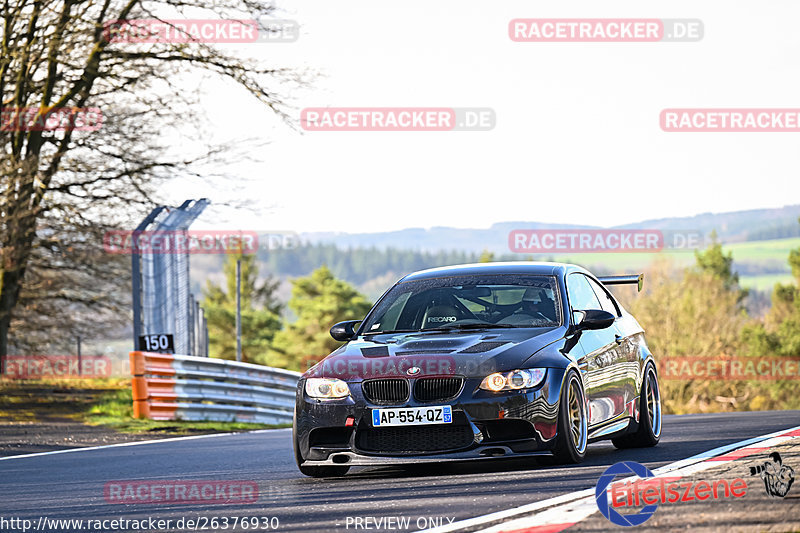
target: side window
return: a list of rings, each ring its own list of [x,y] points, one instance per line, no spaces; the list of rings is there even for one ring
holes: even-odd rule
[[[600,302],[595,294],[586,277],[581,274],[576,273],[568,275],[567,282],[567,291],[571,307],[573,311],[595,309],[602,309]]]
[[[371,331],[378,330],[392,330],[398,328],[398,321],[402,312],[405,308],[407,302],[413,292],[409,291],[400,295],[385,312],[379,322],[373,323],[370,329]]]
[[[591,278],[587,278],[598,298],[602,307],[602,309],[616,316],[620,316],[619,310],[611,297],[606,290]]]

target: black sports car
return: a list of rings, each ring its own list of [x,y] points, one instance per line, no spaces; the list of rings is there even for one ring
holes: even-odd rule
[[[581,462],[589,442],[610,438],[617,448],[655,446],[661,433],[661,408],[656,366],[638,321],[621,307],[603,284],[642,283],[642,276],[595,277],[583,268],[569,264],[518,262],[477,264],[430,269],[407,275],[386,292],[362,321],[345,321],[331,327],[331,336],[346,343],[300,377],[297,391],[294,424],[295,457],[302,473],[311,476],[343,476],[351,466],[432,462],[549,454],[566,463]]]

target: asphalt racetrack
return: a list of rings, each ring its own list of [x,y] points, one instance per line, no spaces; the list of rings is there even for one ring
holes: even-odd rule
[[[234,520],[259,518],[257,528],[248,526],[248,530],[309,531],[415,530],[479,516],[594,487],[605,468],[624,459],[639,462],[653,469],[717,447],[800,425],[800,411],[665,416],[661,442],[656,448],[620,451],[607,442],[590,445],[585,463],[565,467],[553,465],[549,458],[488,460],[478,463],[456,463],[399,468],[391,467],[354,468],[345,478],[313,479],[301,475],[294,464],[290,430],[274,430],[106,447],[73,452],[11,457],[0,460],[0,519],[29,520],[42,531],[70,531],[78,528],[54,528],[52,520],[65,519],[87,520],[146,519],[172,520],[166,531],[225,531],[220,521],[212,529],[209,519],[227,517],[230,531]],[[132,504],[109,502],[104,490],[111,481],[121,484],[139,481],[189,481],[193,480],[243,480],[257,483],[258,494],[254,503],[180,503],[159,501]],[[2,531],[22,531],[20,523],[0,522]],[[204,518],[209,521],[204,529],[202,522],[186,528],[186,520]],[[400,516],[401,522],[382,522],[378,528],[376,519]],[[240,521],[236,531],[244,530]]]

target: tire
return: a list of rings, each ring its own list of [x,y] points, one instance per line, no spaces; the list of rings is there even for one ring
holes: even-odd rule
[[[303,466],[297,438],[293,437],[294,449],[297,466],[301,473],[307,476],[316,478],[335,477],[340,477],[345,475],[349,471],[350,467],[348,466]]]
[[[632,448],[653,447],[659,443],[662,426],[661,397],[655,368],[652,363],[648,363],[645,369],[639,400],[639,406],[640,416],[638,426],[635,432],[613,439],[614,446],[620,449]]]
[[[557,462],[563,464],[568,464],[581,462],[585,456],[588,439],[588,425],[587,406],[582,382],[575,370],[570,370],[565,378],[559,403],[558,424],[555,448],[553,454]]]

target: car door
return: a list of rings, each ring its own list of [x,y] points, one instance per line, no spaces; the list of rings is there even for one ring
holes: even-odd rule
[[[628,414],[632,415],[635,401],[638,396],[637,383],[640,370],[638,352],[638,346],[636,338],[636,330],[625,328],[623,320],[617,320],[615,326],[617,330],[615,339],[618,346],[613,363],[614,367],[615,390],[622,388],[616,401],[622,402],[624,410],[628,410]],[[586,277],[598,298],[603,309],[615,315],[618,319],[622,317],[621,309],[607,289],[591,277]],[[625,382],[618,383],[621,379]]]
[[[585,330],[580,333],[579,343],[584,354],[582,359],[577,362],[583,375],[587,400],[589,404],[589,425],[593,426],[614,418],[624,411],[626,402],[625,387],[615,381],[616,363],[621,356],[618,341],[619,334],[616,324],[601,330]],[[572,273],[567,278],[567,290],[571,312],[577,322],[579,315],[575,312],[593,309],[603,310],[602,305],[591,285],[588,277],[580,273]]]

